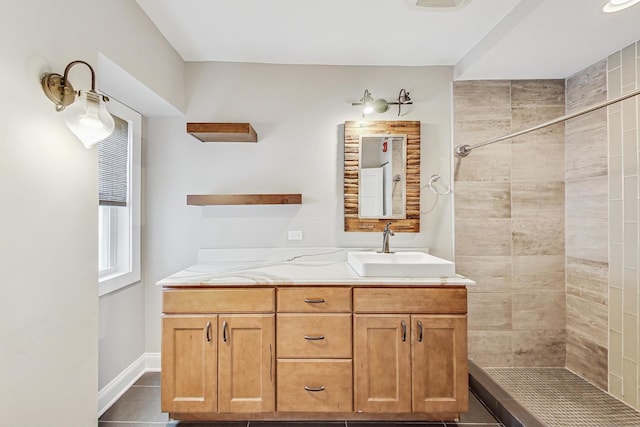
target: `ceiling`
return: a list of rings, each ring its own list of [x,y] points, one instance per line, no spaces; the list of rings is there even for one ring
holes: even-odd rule
[[[604,14],[601,9],[606,0],[472,0],[465,8],[446,10],[430,10],[413,6],[405,0],[135,0],[185,61],[216,61],[290,64],[427,66],[432,65],[454,65],[455,79],[510,79],[565,78],[635,41],[640,40],[640,4],[618,13]]]

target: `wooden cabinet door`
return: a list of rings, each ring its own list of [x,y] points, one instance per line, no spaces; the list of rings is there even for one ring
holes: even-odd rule
[[[216,359],[217,337],[216,331],[217,316],[199,316],[167,316],[162,319],[162,362],[161,371],[162,380],[161,395],[161,407],[163,412],[215,412],[217,408],[217,366]]]
[[[219,356],[218,363],[219,373],[218,377],[219,385],[219,413],[273,412],[275,408],[274,335],[274,314],[247,314],[245,315],[221,315],[218,320],[219,336]]]
[[[412,411],[417,412],[464,412],[468,410],[468,377],[467,354],[467,330],[466,317],[462,315],[412,315],[411,319],[412,331]]]
[[[355,394],[354,399],[356,412],[381,413],[399,413],[411,411],[411,382],[410,317],[406,315],[354,315],[354,356]]]

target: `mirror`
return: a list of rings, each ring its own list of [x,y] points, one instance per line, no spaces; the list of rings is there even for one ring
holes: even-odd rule
[[[405,207],[405,171],[406,135],[364,135],[360,136],[359,157],[359,179],[358,218],[373,218],[402,219],[406,218]]]
[[[344,200],[345,231],[382,231],[387,222],[392,222],[393,231],[406,232],[419,232],[420,210],[420,121],[415,121],[345,121]]]

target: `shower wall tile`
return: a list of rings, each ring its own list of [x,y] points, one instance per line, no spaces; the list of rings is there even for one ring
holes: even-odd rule
[[[566,365],[577,374],[587,379],[604,390],[607,390],[607,382],[608,376],[607,369],[607,348],[595,344],[590,340],[583,337],[567,329],[567,360]]]
[[[608,345],[608,306],[596,303],[571,295],[567,295],[566,314],[567,326],[567,330],[590,340],[596,345],[606,348]]]
[[[599,102],[607,100],[607,67],[606,60],[602,60],[568,78],[566,82],[566,112],[571,113],[590,106]]]
[[[541,217],[553,217],[562,219],[564,215],[565,204],[564,189],[564,182],[561,181],[557,182],[513,182],[511,186],[512,218]]]
[[[514,144],[512,148],[512,181],[543,182],[556,181],[564,181],[564,154],[565,149],[563,144]]]
[[[546,79],[542,80],[519,80],[511,82],[511,102],[512,108],[528,108],[540,106],[560,106],[564,107],[565,101],[565,83],[564,79]]]
[[[474,218],[468,219],[461,218],[461,219],[456,218],[455,224],[456,230],[455,242],[457,255],[480,255],[505,256],[511,254],[511,221],[508,219],[494,219],[490,218],[482,221],[482,226],[479,226],[478,220]]]
[[[566,291],[568,295],[572,295],[595,303],[606,305],[608,304],[608,264],[604,262],[591,261],[567,256],[566,261]]]
[[[636,45],[635,43],[628,46],[621,51],[621,59],[622,81],[622,87],[636,84],[636,61],[637,57],[636,52]]]
[[[462,160],[458,160],[454,166],[454,179],[458,182],[509,182],[511,174],[511,148],[509,144],[498,143],[473,152],[473,154]],[[483,138],[474,138],[471,143],[480,142],[486,140]],[[508,127],[504,132],[508,132]],[[464,143],[468,143],[467,139]]]
[[[607,70],[612,70],[612,69],[620,67],[621,63],[621,52],[619,51],[610,55],[607,59]]]
[[[594,218],[568,218],[566,220],[566,255],[575,258],[579,258],[592,261],[608,262],[607,244],[608,240],[608,222],[606,219]]]
[[[511,189],[508,183],[502,182],[483,182],[463,181],[456,184],[456,200],[461,206],[456,212],[457,218],[510,218],[511,214]]]
[[[513,256],[528,255],[560,255],[564,254],[564,225],[561,218],[534,217],[522,219],[518,218],[512,218]]]
[[[535,331],[515,332],[513,340],[514,358],[514,366],[535,367],[564,366],[566,357],[566,335],[564,329],[553,331]]]
[[[510,256],[458,256],[456,259],[456,272],[464,276],[472,277],[477,284],[468,288],[468,293],[492,293],[496,292],[507,293],[511,292],[513,284],[512,271],[512,260]]]
[[[512,330],[512,303],[510,293],[470,293],[468,296],[468,330],[489,331]]]
[[[609,372],[613,374],[622,378],[623,376],[623,367],[622,369],[623,361],[623,338],[621,332],[610,331],[609,355]]]
[[[566,144],[565,177],[568,181],[591,177],[607,175],[607,145],[602,143],[607,139],[606,133],[608,129],[604,126],[594,126],[594,123],[605,123],[607,114],[606,110],[598,110],[570,120],[566,122]]]
[[[513,289],[515,292],[538,291],[548,291],[563,292],[565,287],[564,283],[565,269],[564,256],[560,255],[544,255],[540,256],[513,256]]]
[[[588,177],[572,180],[567,180],[566,184],[566,214],[567,218],[593,218],[608,219],[608,180],[606,174],[598,176]]]
[[[615,288],[610,288],[609,293],[609,323],[610,333],[622,334],[623,330],[623,301],[622,290]],[[617,374],[621,375],[621,371]],[[611,341],[611,335],[610,338]]]
[[[610,246],[609,278],[609,287],[623,289],[623,273],[624,269],[623,256],[623,244],[617,244],[611,243]]]
[[[622,244],[624,240],[623,225],[623,200],[609,200],[609,213],[610,217],[609,226],[609,239],[611,243]]]
[[[560,330],[564,329],[565,319],[565,309],[564,292],[518,292],[513,294],[513,331],[547,331]]]
[[[615,98],[622,95],[622,72],[620,67],[613,69],[607,73],[607,77],[608,81],[607,85],[609,98]]]
[[[629,360],[635,363],[638,363],[637,335],[638,329],[638,316],[625,313],[623,315],[623,335],[622,339],[623,345],[623,351],[622,355],[625,360]]]
[[[610,374],[609,377],[609,392],[615,397],[620,400],[622,400],[622,380],[620,376],[615,376],[617,375]]]
[[[609,157],[618,156],[622,154],[622,111],[610,111],[608,115],[609,127],[608,125],[609,148]]]
[[[625,314],[638,315],[638,268],[633,268],[625,267],[623,274],[623,287],[622,294],[623,302],[622,309]]]
[[[504,117],[509,118],[511,113],[510,99],[511,95],[511,82],[507,80],[494,80],[492,81],[464,81],[454,82],[454,104],[457,118],[482,120],[492,120],[496,118]]]
[[[625,358],[623,361],[623,401],[632,406],[638,408],[638,364]]]
[[[468,334],[469,358],[480,366],[495,366],[506,367],[513,366],[513,361],[514,357],[512,349],[513,337],[511,331],[474,331],[470,330]]]

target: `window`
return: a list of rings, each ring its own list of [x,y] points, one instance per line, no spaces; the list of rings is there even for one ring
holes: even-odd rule
[[[140,280],[140,225],[141,181],[141,115],[116,101],[111,99],[107,106],[115,121],[115,132],[98,145],[99,179],[100,200],[99,213],[99,234],[98,238],[99,248],[99,295],[101,296],[136,282]]]

